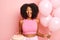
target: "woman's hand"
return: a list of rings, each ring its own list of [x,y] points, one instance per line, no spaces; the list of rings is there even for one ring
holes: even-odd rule
[[[45,38],[46,36],[48,39],[52,36],[49,34],[45,34]]]
[[[37,36],[42,37],[43,37],[44,39],[45,35],[41,33],[37,33]]]

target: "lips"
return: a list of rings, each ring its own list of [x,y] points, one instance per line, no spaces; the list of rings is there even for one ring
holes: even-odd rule
[[[31,17],[33,15],[29,12],[28,11],[28,16]]]

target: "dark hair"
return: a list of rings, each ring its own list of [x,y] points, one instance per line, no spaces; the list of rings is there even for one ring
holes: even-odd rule
[[[32,11],[32,15],[31,19],[35,19],[37,17],[39,10],[37,5],[33,3],[29,4],[26,4],[22,5],[21,10],[21,16],[25,19],[29,18],[28,17],[27,12],[26,14],[26,10],[28,6],[31,7]]]

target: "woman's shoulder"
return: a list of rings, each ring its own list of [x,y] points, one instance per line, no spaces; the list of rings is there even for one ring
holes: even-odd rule
[[[40,22],[39,18],[37,18],[35,19],[38,24]]]
[[[23,20],[25,19],[20,19],[19,22],[22,23],[23,23]]]

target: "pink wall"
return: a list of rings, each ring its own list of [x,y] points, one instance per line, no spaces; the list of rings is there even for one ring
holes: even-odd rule
[[[0,11],[1,11],[0,14],[1,15],[0,18],[0,40],[9,40],[10,37],[14,34],[18,33],[18,27],[19,15],[19,8],[18,4],[16,0],[1,0],[0,3],[1,1],[0,8],[1,8]]]
[[[27,2],[27,3],[30,2],[30,0],[27,1],[25,0],[24,1],[23,0],[21,1],[21,0],[0,0],[0,40],[9,40],[13,34],[17,34],[18,33],[18,27],[19,27],[19,24],[18,23],[19,23],[20,15],[19,13],[20,13],[20,8],[22,4],[23,4]],[[47,31],[48,29],[43,27],[43,26],[40,25],[40,31],[41,33],[47,33],[48,31]],[[37,1],[37,0],[32,0],[31,2],[33,2],[36,3],[38,5],[40,0]],[[46,38],[41,38],[41,37],[38,39],[45,40]],[[59,32],[58,32],[59,33]],[[57,34],[57,33],[56,33]],[[56,35],[57,36],[57,35]]]

